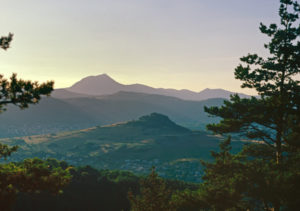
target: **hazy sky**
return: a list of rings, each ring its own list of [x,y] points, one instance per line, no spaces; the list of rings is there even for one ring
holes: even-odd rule
[[[260,21],[267,24],[278,21],[278,0],[109,0],[0,0],[0,35],[7,35],[9,31],[15,34],[11,49],[4,51],[0,50],[0,73],[8,77],[13,71],[23,78],[42,81],[55,80],[55,88],[67,87],[86,76],[106,73],[119,82],[127,84],[140,83],[156,87],[183,89],[189,89],[199,91],[205,88],[222,88],[234,91],[252,92],[240,89],[240,82],[234,79],[234,69],[239,63],[239,58],[244,55],[255,52],[265,55],[266,51],[262,46],[268,39],[260,33],[258,28]]]

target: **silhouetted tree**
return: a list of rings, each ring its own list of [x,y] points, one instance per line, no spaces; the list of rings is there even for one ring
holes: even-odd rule
[[[222,134],[227,133],[238,133],[256,141],[262,141],[264,145],[253,144],[244,148],[243,153],[247,159],[246,164],[245,176],[249,178],[250,186],[247,194],[257,199],[258,198],[265,203],[265,208],[272,207],[277,211],[287,206],[291,201],[282,195],[284,193],[291,196],[285,189],[294,182],[296,178],[300,179],[299,170],[299,166],[295,166],[294,162],[299,158],[300,134],[300,82],[298,78],[300,71],[300,26],[299,22],[300,6],[298,2],[293,0],[280,0],[279,17],[280,15],[280,27],[276,24],[271,24],[267,26],[263,24],[260,25],[260,31],[264,34],[268,35],[271,39],[270,43],[265,44],[265,48],[269,50],[269,57],[263,58],[255,54],[250,54],[240,59],[245,64],[240,64],[235,70],[235,78],[242,81],[242,88],[248,88],[255,89],[260,97],[253,97],[249,99],[242,99],[237,95],[231,96],[230,101],[224,101],[224,105],[220,107],[205,107],[205,111],[214,116],[223,118],[218,124],[211,124],[206,127],[213,132]]]
[[[68,170],[60,167],[51,167],[48,162],[35,158],[33,159],[25,159],[24,161],[17,163],[10,162],[8,163],[0,163],[0,210],[10,210],[14,202],[18,192],[24,192],[37,193],[46,190],[55,193],[59,193],[62,187],[68,183],[71,177]],[[33,104],[38,103],[41,98],[41,95],[49,95],[53,89],[53,81],[41,84],[37,82],[26,81],[21,79],[17,79],[16,74],[13,74],[9,80],[6,79],[0,74],[0,112],[4,111],[7,104],[14,104],[22,109],[27,108],[29,104]],[[0,157],[5,159],[19,148],[16,146],[10,147],[0,143]],[[9,48],[14,34],[10,34],[6,37],[0,37],[0,48],[5,50]]]
[[[22,109],[27,108],[29,104],[34,104],[38,103],[41,98],[41,95],[49,95],[53,90],[54,81],[51,81],[40,84],[37,82],[32,82],[28,80],[26,81],[21,79],[17,79],[16,74],[13,74],[9,80],[5,79],[0,73],[0,112],[4,111],[7,104],[14,104]],[[8,37],[0,37],[0,48],[4,49],[4,50],[8,49],[13,38],[13,34],[9,33]]]
[[[217,107],[205,108],[205,111],[212,115],[223,118],[219,124],[212,124],[208,125],[208,129],[217,133],[242,132],[248,137],[252,139],[258,139],[263,141],[274,150],[278,164],[282,157],[282,145],[287,144],[290,137],[299,130],[300,106],[299,102],[300,96],[300,81],[296,78],[300,72],[300,27],[299,22],[300,7],[297,1],[287,0],[280,0],[280,6],[279,13],[282,28],[273,23],[268,27],[262,24],[259,31],[271,37],[271,41],[264,46],[269,50],[270,57],[264,58],[260,57],[256,54],[250,54],[240,59],[245,65],[240,64],[235,70],[235,78],[243,81],[242,88],[251,88],[257,91],[260,97],[253,97],[249,99],[242,99],[237,95],[232,96],[230,101],[225,101],[223,106],[219,108]]]
[[[9,48],[10,46],[10,42],[11,42],[13,38],[13,34],[11,33],[10,32],[8,36],[4,36],[0,37],[0,48],[4,49],[5,50]]]

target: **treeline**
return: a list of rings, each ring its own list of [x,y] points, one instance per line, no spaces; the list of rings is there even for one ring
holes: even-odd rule
[[[140,181],[145,180],[145,177],[139,177],[127,171],[109,170],[97,170],[89,166],[83,167],[72,167],[69,171],[72,177],[70,183],[63,189],[63,193],[56,195],[47,192],[31,193],[22,193],[18,194],[16,202],[14,205],[13,210],[59,210],[98,210],[113,211],[130,210],[131,205],[128,196],[129,192],[134,195],[140,195],[141,184]],[[194,191],[198,189],[199,185],[175,180],[163,180],[172,193],[179,191],[187,190]],[[66,162],[53,159],[49,159],[45,161],[53,167],[66,169],[70,168]]]
[[[220,143],[220,151],[211,153],[215,160],[211,163],[202,162],[205,167],[203,182],[199,185],[188,184],[177,181],[167,181],[159,178],[154,169],[147,178],[139,178],[127,172],[111,171],[104,170],[99,171],[89,167],[74,168],[69,166],[64,162],[53,160],[26,159],[19,163],[12,163],[0,164],[0,210],[10,210],[12,204],[15,210],[100,210],[165,211],[191,211],[202,210],[223,211],[256,210],[293,211],[299,210],[300,202],[300,83],[298,79],[300,71],[300,27],[299,23],[300,7],[299,1],[289,0],[280,0],[279,14],[280,18],[280,27],[275,24],[266,25],[261,24],[260,31],[270,37],[271,41],[264,46],[269,50],[269,56],[265,59],[254,53],[241,58],[242,63],[235,70],[235,78],[242,81],[242,88],[253,88],[260,96],[247,99],[242,99],[237,95],[232,96],[230,100],[224,101],[224,106],[205,108],[206,112],[213,116],[220,117],[221,121],[217,124],[208,124],[208,129],[218,134],[238,133],[243,139],[248,138],[247,143],[239,153],[231,154],[231,137]],[[0,112],[4,110],[5,105],[11,103],[23,108],[40,101],[40,95],[48,95],[53,89],[53,81],[41,85],[28,81],[18,80],[14,74],[9,81],[0,76]],[[18,148],[0,144],[0,158],[5,158]],[[7,49],[13,36],[9,33],[9,37],[0,37],[0,48]],[[62,194],[52,196],[45,192],[60,193],[64,190]]]
[[[277,206],[283,211],[298,210],[300,203],[298,199],[300,195],[300,148],[286,146],[282,161],[279,166],[274,157],[274,152],[264,144],[254,143],[245,145],[242,151],[235,154],[231,154],[230,137],[220,143],[220,150],[211,153],[215,160],[211,163],[202,161],[205,170],[202,183],[198,184],[160,178],[153,168],[151,173],[146,177],[136,176],[130,172],[114,170],[97,170],[89,166],[81,167],[70,167],[66,162],[49,159],[44,162],[52,168],[68,170],[72,178],[61,194],[54,195],[47,192],[31,193],[19,193],[13,210],[92,210],[119,211],[123,210],[140,211],[193,211],[206,210],[211,211],[270,210]]]
[[[203,181],[196,190],[188,187],[184,190],[175,190],[170,188],[170,186],[153,171],[146,179],[141,180],[140,194],[135,195],[130,192],[131,211],[152,211],[156,210],[167,211],[198,211],[202,210],[215,211],[234,211],[247,210],[251,211],[260,210],[271,211],[269,210],[293,211],[299,210],[300,204],[299,198],[300,194],[300,147],[284,146],[285,153],[280,164],[277,163],[273,151],[268,148],[265,144],[257,143],[248,144],[243,147],[242,151],[236,154],[231,154],[231,140],[229,138],[220,143],[220,151],[211,153],[215,160],[213,163],[205,162],[201,161],[205,167]]]

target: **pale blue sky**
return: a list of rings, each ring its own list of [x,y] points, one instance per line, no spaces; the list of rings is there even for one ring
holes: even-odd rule
[[[7,51],[0,51],[0,72],[7,77],[14,71],[22,78],[44,81],[50,79],[56,82],[56,88],[67,87],[86,76],[106,73],[121,83],[141,83],[156,87],[183,89],[189,89],[199,91],[205,88],[222,88],[234,91],[252,92],[240,89],[240,82],[234,79],[234,69],[239,63],[239,58],[251,52],[255,52],[266,55],[263,45],[268,39],[258,31],[260,21],[267,24],[278,21],[277,15],[279,0],[167,0],[39,0],[0,0],[1,9],[0,16],[0,35],[5,35],[12,31],[15,35],[11,48]]]

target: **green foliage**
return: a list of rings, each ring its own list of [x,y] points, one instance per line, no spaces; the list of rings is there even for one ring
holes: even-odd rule
[[[16,163],[11,162],[7,163],[0,163],[0,210],[10,210],[12,206],[15,201],[16,197],[19,192],[36,193],[47,190],[52,193],[61,193],[62,187],[69,183],[71,177],[69,173],[69,169],[63,168],[59,165],[60,163],[54,159],[45,161],[36,158],[32,159],[25,159],[24,161]],[[6,145],[0,144],[0,157],[5,159],[19,148],[16,146],[10,147]]]
[[[300,166],[299,164],[300,160],[299,151],[290,152],[288,148],[284,151],[289,151],[282,159],[279,165],[274,157],[274,152],[265,145],[261,144],[251,144],[244,147],[241,153],[247,158],[244,163],[245,167],[244,175],[247,177],[248,182],[247,193],[247,197],[256,202],[256,206],[266,209],[275,208],[278,210],[280,208],[284,210],[296,210],[299,206],[299,202],[296,198],[300,194],[299,190],[300,170],[299,172]]]
[[[6,145],[0,143],[0,159],[2,158],[6,159],[7,157],[11,155],[11,153],[15,152],[16,150],[17,152],[18,146],[8,147],[10,146]]]
[[[278,164],[274,156],[274,151],[264,144],[260,144],[254,143],[245,145],[240,153],[234,154],[231,153],[230,138],[229,138],[220,143],[220,152],[211,152],[215,160],[213,163],[201,161],[206,168],[201,188],[196,192],[188,192],[180,198],[185,198],[184,202],[185,206],[198,206],[198,208],[206,208],[210,210],[269,210],[273,208],[285,210],[297,210],[300,204],[296,197],[300,195],[300,164],[300,149],[288,148],[284,150],[289,153],[283,157],[282,161]]]
[[[48,191],[54,194],[62,193],[62,187],[69,183],[71,177],[69,173],[69,169],[64,169],[60,167],[51,166],[49,162],[35,158],[33,159],[25,159],[23,162],[15,163],[0,164],[0,210],[9,210],[16,199],[16,195],[20,192],[34,193],[38,193],[41,191]]]
[[[170,211],[175,210],[174,206],[171,202],[172,193],[170,189],[168,189],[164,180],[158,177],[157,173],[155,172],[155,168],[153,167],[151,173],[146,178],[141,180],[140,183],[141,188],[140,189],[140,195],[134,196],[132,192],[129,192],[128,197],[131,203],[131,210],[134,211]]]
[[[23,193],[18,195],[17,203],[14,207],[14,210],[40,210],[49,211],[56,210],[60,211],[67,210],[77,211],[86,210],[94,211],[99,210],[112,211],[121,210],[128,211],[131,209],[128,197],[129,190],[134,196],[140,193],[140,180],[145,179],[144,177],[139,177],[127,171],[111,170],[98,170],[88,166],[83,167],[75,167],[69,170],[72,176],[70,184],[64,188],[63,194],[56,196],[43,192],[37,195]],[[184,190],[185,192],[192,191],[196,191],[199,185],[180,181],[170,180],[164,180],[164,182],[168,188],[173,193],[179,193]],[[192,209],[184,209],[183,203],[179,203],[179,196],[176,204],[172,197],[172,203],[178,205],[178,210],[187,211]],[[65,165],[62,161],[59,165]]]
[[[230,153],[231,147],[230,145],[231,141],[230,137],[220,143],[220,152],[211,152],[211,154],[215,159],[214,163],[211,163],[202,161],[202,163],[205,167],[205,173],[203,177],[204,181],[202,191],[202,200],[209,204],[212,209],[219,210],[230,210],[228,209],[238,210],[247,209],[246,205],[244,192],[246,191],[247,183],[246,177],[244,174],[245,170],[245,166],[242,161],[245,160],[243,156],[238,154],[234,155]]]
[[[17,78],[16,74],[13,74],[10,79],[10,80],[3,78],[3,75],[0,75],[0,88],[1,86],[0,95],[0,112],[2,112],[6,109],[2,107],[4,107],[8,104],[13,104],[21,108],[22,109],[27,108],[29,104],[34,104],[38,103],[41,98],[41,95],[50,95],[51,91],[53,91],[53,88],[54,82],[52,81],[40,84],[37,82],[26,81],[21,79],[17,79]]]
[[[12,206],[15,201],[16,197],[19,192],[36,193],[47,190],[48,191],[55,194],[62,192],[62,187],[69,183],[71,177],[69,173],[69,169],[63,168],[58,161],[54,160],[55,159],[44,161],[37,158],[32,159],[25,159],[24,161],[16,163],[11,162],[7,163],[0,163],[0,210],[10,210]],[[6,145],[0,144],[0,157],[5,159],[19,148],[16,146],[10,147]]]
[[[186,189],[182,191],[178,191],[173,194],[172,197],[172,201],[177,211],[193,211],[206,210],[210,210],[210,206],[206,200],[205,197],[205,192],[203,188],[205,186],[201,185],[199,189],[197,190]]]
[[[239,154],[233,156],[229,152],[229,143],[220,146],[220,153],[213,153],[216,163],[206,165],[204,184],[209,201],[217,210],[254,208],[260,210],[268,210],[272,208],[276,211],[283,210],[299,210],[299,204],[295,198],[295,195],[299,196],[300,168],[299,164],[300,87],[300,83],[298,79],[300,71],[300,27],[299,22],[300,6],[297,1],[289,0],[280,0],[279,14],[281,27],[274,24],[267,26],[261,23],[260,31],[270,37],[271,41],[264,46],[269,50],[269,57],[265,58],[260,57],[255,53],[241,58],[242,63],[235,70],[235,78],[242,81],[242,88],[251,88],[257,91],[260,97],[247,99],[241,99],[238,95],[231,96],[230,101],[225,101],[223,107],[206,107],[205,111],[214,116],[222,117],[220,123],[207,125],[208,129],[216,133],[230,133],[237,132],[251,139],[263,142],[247,144]]]
[[[68,169],[64,169],[60,167],[55,167],[46,161],[41,160],[37,158],[32,159],[25,159],[24,161],[17,163],[10,162],[8,163],[0,163],[0,210],[10,210],[16,198],[16,196],[19,192],[38,193],[46,190],[52,193],[59,193],[63,190],[60,189],[69,182],[71,177]],[[38,103],[41,98],[41,95],[49,95],[53,89],[53,81],[41,84],[41,85],[37,82],[26,81],[21,79],[17,79],[16,74],[13,74],[9,80],[3,78],[3,75],[0,75],[0,112],[4,111],[7,104],[14,104],[22,109],[27,108],[29,104],[33,104]],[[0,157],[5,159],[19,148],[16,146],[10,147],[0,143]],[[14,34],[10,34],[6,37],[0,37],[0,48],[5,50],[9,48]]]

